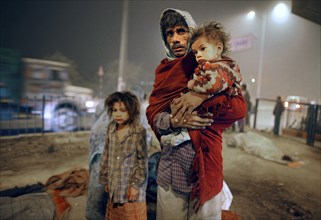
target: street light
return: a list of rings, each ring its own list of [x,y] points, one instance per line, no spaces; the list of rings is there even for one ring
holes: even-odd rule
[[[254,18],[256,13],[254,11],[250,11],[247,15],[248,20],[249,19],[253,19]]]
[[[282,22],[286,21],[289,15],[289,11],[287,7],[284,3],[280,3],[276,5],[273,10],[272,17],[274,20],[275,21],[280,23],[281,22]]]
[[[127,40],[128,20],[128,10],[129,4],[128,0],[124,0],[123,5],[123,11],[121,29],[121,39],[120,46],[119,65],[119,69],[118,80],[117,91],[122,91],[124,90],[126,86],[124,78],[124,72],[127,55]]]
[[[260,43],[260,48],[258,74],[257,80],[253,79],[252,78],[252,82],[258,81],[257,82],[257,89],[256,96],[258,99],[261,95],[262,76],[263,72],[263,66],[264,56],[266,31],[267,21],[267,17],[266,13],[263,13],[262,18],[261,34]],[[274,8],[272,12],[272,16],[273,20],[279,23],[281,23],[287,20],[289,14],[289,10],[287,6],[283,3],[278,3]],[[256,15],[255,11],[250,11],[247,15],[246,17],[250,20],[255,19]]]
[[[263,70],[263,64],[265,52],[265,46],[266,42],[265,41],[267,26],[267,14],[269,13],[262,13],[262,24],[261,28],[260,49],[259,57],[258,72],[257,84],[256,101],[256,106],[255,108],[257,112],[258,102],[259,97],[260,99],[261,93],[262,78]],[[287,20],[286,18],[288,17],[289,11],[285,4],[281,3],[280,3],[275,6],[273,10],[272,15],[273,20],[279,22],[283,22]],[[255,18],[256,14],[254,11],[250,11],[247,15],[247,18],[251,20]],[[255,114],[254,123],[254,128],[256,128],[256,118],[257,114]],[[252,82],[255,82],[255,79],[252,79]]]
[[[102,92],[103,88],[103,79],[104,73],[103,68],[104,67],[100,66],[97,75],[98,73],[99,79],[99,98],[103,98]]]

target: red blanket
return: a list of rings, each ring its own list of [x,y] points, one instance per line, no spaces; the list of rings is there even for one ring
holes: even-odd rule
[[[207,201],[211,199],[215,196],[222,190],[224,177],[223,174],[222,147],[222,133],[224,129],[232,125],[236,121],[244,118],[246,111],[246,106],[242,95],[234,96],[230,96],[224,93],[222,93],[206,101],[198,109],[198,113],[202,113],[209,112],[213,113],[214,122],[211,126],[201,130],[189,130],[190,135],[196,152],[192,168],[192,176],[193,180],[196,180],[196,184],[191,193],[191,200],[198,199],[198,203],[196,203],[196,209]],[[241,94],[240,90],[238,93]]]
[[[160,138],[158,133],[155,128],[153,124],[154,119],[157,114],[163,112],[170,112],[170,104],[173,99],[179,97],[181,92],[188,92],[187,83],[194,71],[198,64],[197,63],[193,54],[189,52],[189,54],[182,58],[178,58],[169,62],[167,59],[162,60],[155,72],[155,77],[154,88],[149,98],[149,105],[147,108],[146,113],[148,121],[155,133],[158,139]]]
[[[244,117],[246,112],[245,104],[242,96],[231,97],[223,93],[221,95],[213,97],[205,102],[198,108],[198,112],[211,112],[215,114],[213,115],[214,123],[208,129],[200,130],[189,130],[196,153],[192,169],[191,176],[197,183],[193,189],[191,195],[191,199],[198,199],[197,207],[204,204],[207,201],[215,196],[221,191],[223,184],[222,155],[222,133],[223,129],[228,127],[234,122]],[[170,112],[170,104],[173,99],[180,96],[180,92],[187,92],[188,90],[186,86],[197,65],[193,54],[191,53],[184,57],[176,59],[172,61],[163,60],[157,68],[155,72],[155,79],[154,88],[149,99],[149,105],[146,112],[148,121],[159,140],[160,137],[155,127],[153,122],[156,115],[162,112]]]

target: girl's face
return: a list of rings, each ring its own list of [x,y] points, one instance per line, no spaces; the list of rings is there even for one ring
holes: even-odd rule
[[[126,125],[128,122],[129,118],[129,114],[123,102],[116,102],[113,104],[113,108],[112,115],[113,119],[115,120],[118,125]]]
[[[220,43],[210,42],[209,41],[206,36],[200,36],[192,45],[192,49],[194,53],[196,59],[198,63],[202,63],[206,61],[213,62],[217,61],[217,60],[221,59],[221,55],[223,47],[224,46]]]

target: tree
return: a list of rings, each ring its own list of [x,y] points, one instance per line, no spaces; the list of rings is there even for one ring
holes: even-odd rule
[[[119,61],[117,60],[118,61],[113,61],[109,63],[105,68],[104,66],[103,85],[103,94],[107,95],[117,90],[118,81],[118,77]],[[136,86],[140,85],[143,78],[143,68],[142,66],[135,63],[129,62],[127,62],[125,67],[124,70],[123,80],[125,81],[126,85],[126,90],[129,90]],[[99,86],[98,67],[95,74],[97,77],[96,83],[95,89],[95,93],[99,95]]]
[[[69,73],[69,78],[72,85],[85,86],[83,85],[87,82],[84,79],[77,70],[77,66],[75,62],[72,60],[68,58],[59,51],[57,51],[51,55],[47,55],[44,59],[49,60],[60,62],[68,63],[69,65],[68,71]]]

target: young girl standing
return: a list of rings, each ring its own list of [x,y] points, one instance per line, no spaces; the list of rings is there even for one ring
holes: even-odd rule
[[[140,105],[137,97],[129,92],[115,92],[106,98],[105,103],[105,107],[111,120],[108,126],[105,146],[100,164],[99,182],[106,186],[105,189],[109,194],[109,201],[106,212],[105,220],[118,220],[137,219],[142,220],[147,219],[146,203],[145,199],[147,182],[147,160],[146,130],[143,126],[139,124],[140,109]]]

